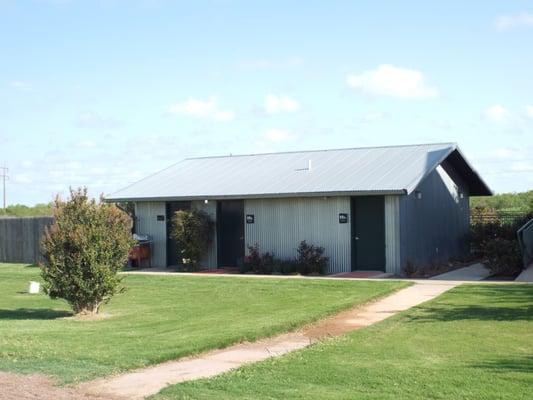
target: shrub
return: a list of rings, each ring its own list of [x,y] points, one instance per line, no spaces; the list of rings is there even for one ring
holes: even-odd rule
[[[516,233],[521,225],[519,223],[509,224],[505,224],[496,221],[484,222],[476,223],[471,226],[470,239],[471,253],[480,257],[484,257],[485,252],[484,248],[487,242],[497,239],[516,240]]]
[[[249,254],[245,257],[243,265],[241,268],[241,273],[246,273],[248,272],[260,274],[270,274],[273,272],[275,264],[277,264],[277,260],[274,259],[274,255],[272,253],[268,252],[261,254],[257,243],[252,246],[247,246]]]
[[[248,250],[248,255],[244,256],[244,261],[241,267],[240,271],[241,273],[254,272],[257,268],[257,267],[261,262],[261,256],[258,244],[257,243],[252,246],[250,245],[247,246]]]
[[[298,265],[296,261],[297,260],[281,260],[279,264],[280,272],[282,274],[287,274],[285,275],[294,274],[298,272]]]
[[[248,255],[245,257],[243,265],[240,270],[241,273],[272,274],[291,274],[300,273],[305,275],[312,274],[322,274],[326,272],[328,258],[323,256],[324,248],[310,245],[303,241],[298,248],[298,259],[279,259],[274,257],[274,254],[269,252],[261,253],[257,243],[252,246],[248,246]]]
[[[297,250],[298,254],[297,259],[298,272],[304,275],[313,274],[313,275],[324,274],[326,271],[329,259],[323,255],[324,251],[324,248],[319,246],[309,245],[304,239],[300,244]]]
[[[180,211],[175,212],[172,222],[171,236],[176,240],[179,253],[182,259],[183,265],[185,269],[194,271],[199,269],[199,264],[202,258],[207,252],[213,237],[214,223],[208,214],[202,211]]]
[[[529,213],[511,222],[494,221],[484,222],[480,220],[472,225],[470,238],[471,250],[472,254],[484,259],[493,274],[497,274],[513,276],[519,273],[523,267],[521,251],[518,243],[517,234],[518,229],[533,217],[533,214]]]
[[[54,224],[46,229],[42,241],[43,254],[45,262],[41,266],[41,276],[45,282],[44,289],[51,298],[61,298],[66,300],[76,313],[97,313],[101,305],[107,302],[114,295],[123,290],[120,284],[120,277],[116,274],[126,263],[129,251],[134,243],[130,233],[131,220],[128,215],[113,205],[88,199],[87,189],[70,190],[70,199],[65,202],[57,197],[53,205]]]
[[[487,265],[493,274],[498,275],[503,275],[514,276],[520,273],[523,267],[523,262],[519,245],[517,240],[512,240],[501,238],[497,238],[488,241],[485,243],[484,250],[485,257],[487,261]]]
[[[419,276],[420,270],[412,261],[408,260],[404,266],[402,270],[402,275],[409,278],[415,277]]]

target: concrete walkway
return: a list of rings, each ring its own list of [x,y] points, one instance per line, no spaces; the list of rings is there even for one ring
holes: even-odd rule
[[[213,277],[225,279],[278,279],[327,280],[381,280],[389,278],[396,279],[389,274],[379,271],[359,271],[329,275],[312,276],[306,275],[271,275],[249,274],[227,274],[204,272],[205,273],[193,272],[178,272],[164,268],[149,268],[145,269],[126,271],[119,273],[125,275],[152,275],[157,276],[180,277],[188,276],[197,277]],[[467,282],[478,281],[487,278],[490,274],[488,269],[482,263],[478,263],[429,278],[433,280],[443,280]],[[417,283],[424,282],[428,279],[414,278],[397,278],[399,279]]]
[[[485,279],[490,276],[490,270],[480,263],[477,263],[466,267],[461,268],[445,273],[429,278],[431,280],[458,281],[477,281]]]
[[[81,384],[80,389],[86,393],[104,396],[119,396],[130,399],[140,399],[157,393],[167,385],[203,378],[208,378],[237,368],[245,364],[256,362],[275,357],[306,347],[322,339],[340,335],[375,323],[436,297],[461,283],[457,281],[426,280],[412,285],[378,301],[341,313],[295,332],[280,335],[255,342],[237,344],[225,349],[212,351],[194,358],[187,358],[164,363],[121,375]]]
[[[533,264],[530,265],[530,266],[523,271],[522,272],[515,280],[516,282],[520,282],[533,283]]]

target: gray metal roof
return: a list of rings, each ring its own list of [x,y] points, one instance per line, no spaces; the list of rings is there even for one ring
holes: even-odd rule
[[[397,194],[409,194],[417,187],[421,180],[452,154],[455,163],[470,186],[472,195],[492,194],[490,190],[468,163],[454,143],[413,145],[292,152],[195,158],[186,159],[107,196],[107,201],[205,199],[308,196],[331,195]]]

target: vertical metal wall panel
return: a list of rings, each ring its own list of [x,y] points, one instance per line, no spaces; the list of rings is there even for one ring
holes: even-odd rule
[[[386,272],[396,275],[400,275],[401,273],[400,238],[400,200],[399,196],[385,196],[385,230],[386,258]]]
[[[213,235],[213,239],[209,247],[207,256],[201,261],[201,265],[210,269],[215,269],[218,267],[217,256],[217,240],[216,229]],[[203,201],[192,201],[192,208],[195,210],[201,210],[209,214],[212,219],[216,224],[217,214],[217,201],[210,200],[207,204]]]
[[[148,201],[144,202],[135,202],[135,213],[137,220],[136,229],[136,233],[151,235],[153,240],[151,265],[154,267],[166,267],[166,244],[167,240],[166,231],[166,202],[157,202]],[[163,220],[158,220],[157,216],[164,216]]]
[[[408,262],[419,267],[427,266],[433,263],[446,262],[451,258],[456,258],[466,255],[468,251],[466,236],[469,232],[469,202],[468,187],[449,165],[444,163],[435,170],[418,186],[416,191],[407,196],[402,196],[400,203],[401,245],[401,264],[403,268]],[[421,198],[417,198],[417,192],[420,193]]]
[[[297,247],[302,240],[306,240],[310,244],[321,246],[325,248],[325,254],[329,259],[329,273],[347,272],[351,270],[351,256],[350,223],[339,224],[339,213],[350,214],[350,197],[330,197],[328,198],[299,198],[277,199],[255,199],[245,200],[245,215],[254,214],[254,224],[245,223],[245,242],[246,246],[257,243],[262,251],[268,251],[273,252],[277,258],[294,258],[297,254]]]

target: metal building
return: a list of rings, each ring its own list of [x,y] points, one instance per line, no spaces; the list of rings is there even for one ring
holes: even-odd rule
[[[262,251],[270,251],[280,258],[293,258],[301,240],[324,247],[329,260],[329,273],[336,273],[357,270],[380,270],[399,275],[408,263],[421,266],[462,256],[467,252],[466,239],[469,228],[469,197],[493,194],[454,143],[415,145],[293,152],[186,159],[108,196],[107,201],[117,202],[130,201],[135,203],[137,232],[151,235],[154,240],[152,266],[169,266],[179,263],[175,244],[168,234],[171,216],[178,209],[204,209],[216,222],[216,235],[203,264],[209,268],[237,266],[243,261],[247,246],[257,243]]]

